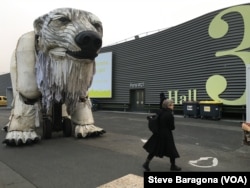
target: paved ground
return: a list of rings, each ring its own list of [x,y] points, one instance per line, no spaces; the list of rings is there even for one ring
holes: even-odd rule
[[[80,188],[85,187],[89,188],[102,187],[120,187],[121,183],[125,187],[143,187],[142,180],[144,171],[141,166],[144,161],[147,154],[142,148],[143,143],[149,138],[150,134],[147,128],[146,113],[130,113],[118,112],[96,111],[94,114],[96,125],[105,129],[107,133],[100,137],[84,139],[64,138],[61,132],[53,133],[52,139],[47,140],[43,140],[39,143],[31,146],[15,147],[9,147],[4,144],[0,145],[0,188],[63,188]],[[242,131],[240,125],[240,120],[218,120],[220,121],[185,118],[181,116],[176,116],[176,129],[174,133],[177,147],[181,156],[177,161],[178,165],[182,167],[183,171],[190,172],[250,172],[250,146],[242,145]],[[150,166],[153,171],[164,172],[169,170],[169,160],[166,158],[154,158]],[[0,111],[0,127],[7,123],[10,110],[1,108]],[[1,130],[0,137],[1,142],[5,137],[5,132]],[[41,133],[41,128],[36,131]]]

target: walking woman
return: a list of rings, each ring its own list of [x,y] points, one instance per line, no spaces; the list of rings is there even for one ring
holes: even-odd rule
[[[158,157],[163,158],[164,156],[169,157],[171,165],[170,170],[173,171],[179,171],[182,169],[176,165],[175,160],[180,157],[175,145],[173,134],[172,132],[175,128],[175,124],[173,112],[174,107],[174,103],[173,100],[169,99],[165,99],[162,104],[162,108],[160,112],[160,122],[159,133],[155,134],[152,135],[149,139],[144,145],[143,147],[148,153],[147,159],[143,165],[143,166],[146,171],[150,171],[149,164],[153,157]]]

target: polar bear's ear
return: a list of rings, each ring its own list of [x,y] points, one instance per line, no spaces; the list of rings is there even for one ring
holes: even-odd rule
[[[48,15],[49,14],[46,14],[42,16],[37,18],[33,23],[33,24],[35,35],[40,35],[40,32],[42,28],[46,18]]]
[[[37,52],[39,49],[39,40],[41,35],[41,31],[43,27],[45,21],[48,15],[49,14],[46,14],[42,16],[37,18],[33,23],[34,30],[35,36],[35,48]]]

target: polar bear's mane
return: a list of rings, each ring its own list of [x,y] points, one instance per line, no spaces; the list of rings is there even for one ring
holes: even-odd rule
[[[64,102],[67,106],[68,111],[70,114],[75,107],[80,97],[86,97],[88,89],[91,85],[95,71],[95,62],[92,60],[74,60],[66,56],[59,58],[55,58],[50,54],[46,54],[42,52],[38,52],[36,60],[36,71],[38,88],[39,88],[42,94],[42,103],[48,111],[51,106],[53,100],[60,102]]]

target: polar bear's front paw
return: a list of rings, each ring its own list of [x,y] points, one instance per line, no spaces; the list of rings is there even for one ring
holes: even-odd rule
[[[11,131],[9,132],[8,132],[4,141],[3,140],[3,144],[5,144],[9,146],[19,146],[24,144],[28,145],[39,142],[41,140],[40,136],[37,135],[35,131]]]
[[[75,137],[78,138],[94,137],[99,136],[107,132],[105,130],[94,125],[90,124],[91,125],[77,125],[75,128]]]

